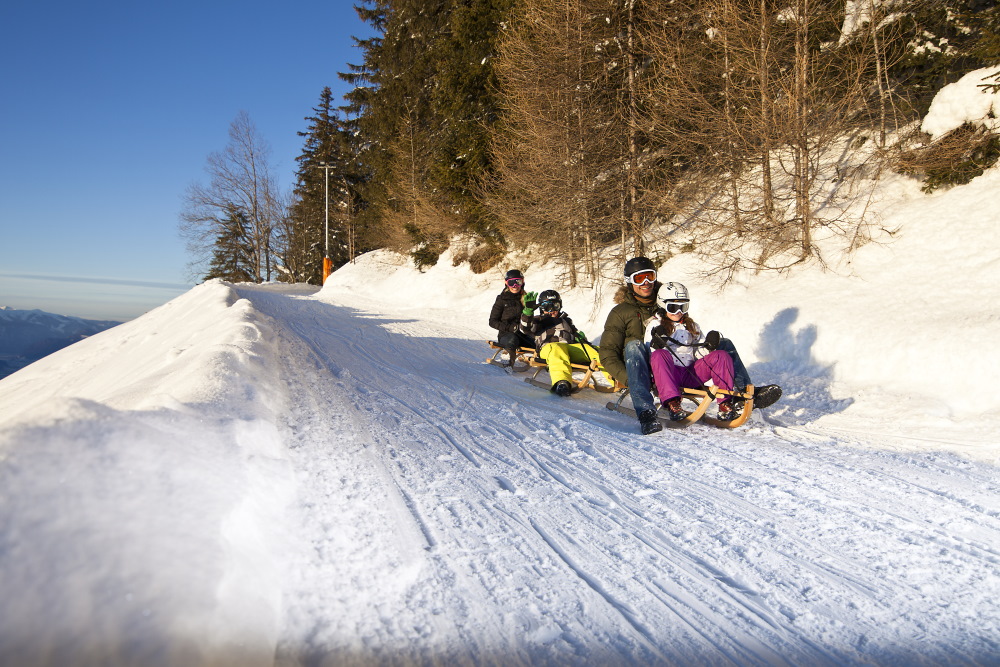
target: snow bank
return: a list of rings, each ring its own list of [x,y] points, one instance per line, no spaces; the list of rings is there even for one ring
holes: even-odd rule
[[[993,92],[980,86],[987,83],[1000,83],[996,76],[1000,71],[1000,65],[970,72],[954,83],[946,86],[937,93],[922,124],[922,130],[930,134],[933,141],[968,122],[979,125],[995,132],[1000,130],[1000,92]]]
[[[774,370],[826,376],[839,383],[841,396],[857,398],[861,392],[890,392],[913,398],[914,406],[924,403],[958,419],[980,415],[1000,406],[1000,398],[990,391],[974,396],[962,388],[990,382],[1000,373],[1000,317],[1000,292],[994,279],[1000,269],[1000,241],[995,232],[1000,222],[1000,211],[991,204],[1000,185],[1000,171],[994,168],[968,185],[931,195],[919,194],[916,184],[897,179],[884,185],[894,191],[893,204],[883,212],[887,228],[899,227],[897,238],[888,245],[871,244],[829,271],[816,268],[795,271],[789,276],[766,274],[750,277],[717,295],[714,286],[694,279],[699,267],[683,256],[663,267],[668,276],[689,283],[694,291],[698,316],[735,338],[753,361],[772,365]]]
[[[742,276],[720,292],[719,285],[699,278],[702,268],[693,255],[677,255],[660,268],[660,279],[683,282],[692,290],[692,314],[704,327],[717,329],[734,340],[756,383],[781,382],[789,395],[808,390],[805,386],[821,383],[828,411],[840,413],[847,405],[871,414],[894,409],[901,399],[908,410],[927,404],[943,426],[975,417],[992,420],[1000,399],[994,392],[971,393],[963,388],[989,382],[1000,374],[1000,294],[995,278],[1000,272],[1000,211],[994,202],[1000,183],[1000,169],[991,169],[967,185],[925,195],[916,182],[901,176],[886,179],[878,188],[884,227],[900,229],[890,244],[871,244],[827,269],[817,266],[796,269],[789,274],[769,273]],[[421,273],[400,255],[378,250],[331,274],[320,295],[348,294],[451,323],[478,324],[484,340],[496,336],[487,324],[489,310],[502,286],[506,263],[483,275],[473,275],[466,264],[454,267],[447,253],[435,267]],[[561,271],[550,264],[526,267],[527,290],[559,289],[567,312],[592,340],[598,341],[617,286],[618,264],[609,262],[604,273],[612,278],[594,287],[562,288]]]
[[[0,382],[0,494],[0,552],[3,556],[4,594],[0,600],[0,664],[271,664],[280,614],[281,570],[261,536],[279,534],[278,517],[292,485],[273,417],[281,407],[281,387],[265,372],[277,364],[268,345],[269,325],[226,285],[212,281],[141,317],[61,350]]]

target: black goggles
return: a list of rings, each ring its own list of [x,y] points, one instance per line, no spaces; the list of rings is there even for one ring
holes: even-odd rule
[[[689,310],[689,302],[686,301],[682,302],[669,302],[665,303],[665,307],[667,312],[671,314],[674,314],[679,312],[683,313],[687,313]]]

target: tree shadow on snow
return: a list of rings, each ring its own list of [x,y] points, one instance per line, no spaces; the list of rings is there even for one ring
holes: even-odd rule
[[[352,352],[372,359],[381,358],[381,362],[397,373],[406,372],[424,376],[428,382],[443,382],[458,391],[473,391],[476,385],[491,377],[503,377],[503,369],[484,363],[495,352],[487,344],[488,336],[472,339],[446,337],[425,333],[420,319],[399,317],[365,311],[353,307],[316,301],[323,313],[335,313],[338,319],[357,321],[357,332],[363,332],[366,345],[354,347]],[[335,347],[324,340],[324,326],[311,321],[302,325],[290,324],[310,345],[333,373],[338,376],[344,361],[330,350]],[[414,350],[413,344],[419,338],[423,343]],[[467,382],[467,387],[462,386],[463,381]]]
[[[755,384],[776,383],[782,385],[783,395],[779,402],[766,410],[770,416],[780,417],[783,422],[801,424],[809,423],[825,415],[843,411],[855,402],[853,398],[836,399],[830,394],[834,365],[823,365],[813,357],[813,348],[818,336],[818,330],[814,323],[795,328],[800,313],[798,308],[788,308],[779,312],[763,328],[755,350],[755,355],[760,361],[747,367]]]

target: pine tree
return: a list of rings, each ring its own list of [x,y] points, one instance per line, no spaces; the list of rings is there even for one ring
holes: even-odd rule
[[[302,153],[297,159],[298,167],[283,262],[290,280],[318,283],[322,276],[322,259],[327,251],[335,268],[350,261],[361,252],[369,249],[368,243],[360,239],[356,216],[360,199],[359,189],[366,179],[358,166],[356,151],[339,109],[335,109],[331,89],[327,87],[321,92],[319,104],[314,110],[314,115],[306,118],[309,123],[305,132],[298,132],[305,140]]]
[[[515,0],[468,0],[454,3],[448,19],[449,28],[436,45],[437,59],[437,85],[432,92],[431,111],[435,117],[441,119],[431,155],[431,168],[428,175],[431,186],[443,190],[450,204],[459,211],[465,228],[492,244],[502,243],[494,216],[483,204],[479,186],[492,171],[489,149],[489,137],[499,118],[498,80],[495,67],[500,26],[510,15]]]
[[[254,277],[250,262],[253,255],[253,247],[248,234],[248,221],[244,212],[231,205],[228,209],[227,214],[219,223],[219,232],[214,244],[212,260],[205,280],[217,278],[231,282],[246,282],[253,281]]]
[[[364,64],[341,76],[356,87],[346,97],[349,102],[347,111],[357,117],[353,124],[362,140],[362,149],[358,156],[371,177],[362,189],[366,217],[380,226],[385,245],[403,251],[417,245],[417,252],[427,252],[434,259],[443,247],[444,239],[427,233],[426,229],[440,223],[438,212],[432,212],[422,220],[412,221],[420,214],[416,202],[429,192],[425,175],[429,166],[428,149],[432,135],[430,104],[431,90],[435,84],[434,42],[445,29],[447,2],[440,0],[428,3],[414,0],[365,0],[357,11],[378,33],[377,37],[359,42],[365,53]],[[409,174],[405,181],[400,174]]]
[[[981,10],[968,18],[971,27],[977,36],[970,51],[970,55],[986,65],[1000,64],[1000,3],[994,1],[985,3]]]
[[[365,63],[340,76],[356,86],[347,96],[362,148],[358,155],[369,177],[361,192],[365,210],[361,217],[382,225],[385,242],[396,249],[410,251],[418,265],[433,264],[455,234],[470,233],[491,244],[502,243],[489,211],[479,202],[480,185],[489,169],[488,134],[497,118],[492,55],[499,25],[514,0],[365,0],[357,13],[378,32],[378,37],[358,42],[365,53]]]
[[[909,39],[905,54],[890,72],[895,84],[905,88],[911,105],[910,117],[919,117],[925,114],[934,96],[943,86],[958,80],[965,74],[976,69],[996,64],[1000,58],[1000,39],[997,32],[1000,27],[1000,11],[996,0],[936,0],[913,3],[906,14],[899,19]]]

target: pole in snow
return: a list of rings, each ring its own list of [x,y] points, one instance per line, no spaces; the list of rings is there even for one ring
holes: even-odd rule
[[[329,171],[332,166],[325,162],[319,162],[319,166],[324,169],[325,175],[325,244],[323,264],[323,273],[322,280],[324,284],[326,280],[332,271],[332,263],[329,252]]]

